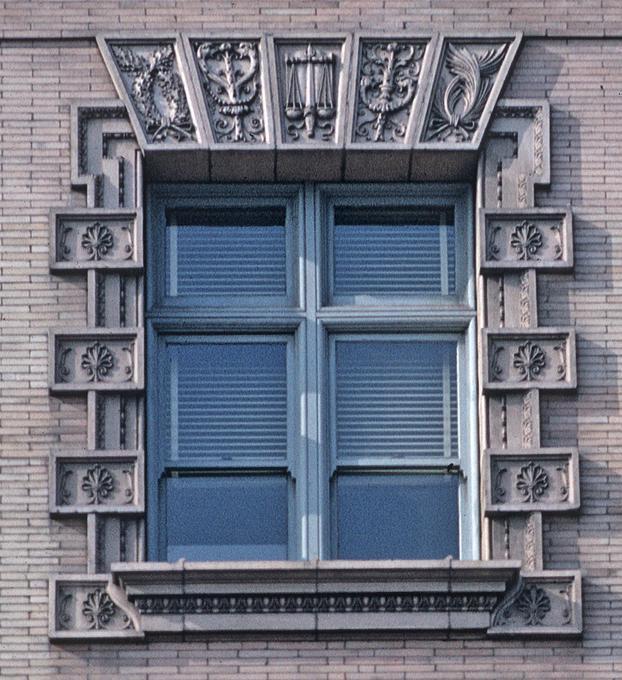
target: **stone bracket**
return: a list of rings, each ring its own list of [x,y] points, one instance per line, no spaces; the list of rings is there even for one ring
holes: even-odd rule
[[[522,270],[526,268],[551,271],[573,269],[572,215],[569,210],[563,211],[545,208],[528,210],[482,210],[480,222],[484,230],[480,243],[480,270],[495,271]]]
[[[127,450],[63,450],[52,454],[50,465],[50,477],[51,489],[56,492],[50,495],[50,514],[55,515],[79,515],[96,512],[115,513],[144,513],[144,485],[143,452]]]
[[[527,389],[561,390],[576,388],[575,333],[573,329],[551,328],[525,329],[512,328],[495,330],[484,329],[482,338],[482,364],[484,368],[483,390],[488,391]]]
[[[498,608],[493,617],[493,623],[487,634],[491,636],[537,636],[545,635],[554,637],[561,636],[576,636],[582,632],[582,618],[581,575],[579,571],[566,571],[548,570],[523,572],[515,588]]]
[[[57,329],[50,330],[50,389],[54,392],[119,391],[143,390],[144,384],[143,358],[144,354],[144,333],[142,328],[102,329],[87,328],[70,332]]]
[[[109,209],[70,209],[52,211],[50,218],[50,269],[54,272],[88,270],[140,270],[143,266],[142,217],[140,210]]]
[[[551,448],[504,450],[486,450],[484,464],[485,510],[488,515],[499,513],[559,512],[576,510],[580,504],[578,477],[578,454],[577,449]]]

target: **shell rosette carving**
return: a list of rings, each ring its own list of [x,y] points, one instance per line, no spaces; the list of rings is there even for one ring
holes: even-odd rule
[[[94,224],[88,226],[82,236],[81,243],[82,248],[87,252],[89,260],[99,261],[113,248],[114,240],[112,232],[106,225],[96,221]]]
[[[170,44],[162,44],[145,53],[140,52],[140,46],[112,45],[111,49],[118,68],[126,77],[126,86],[148,136],[150,142],[162,142],[167,140],[184,141],[197,139],[182,79],[177,70],[174,46]]]
[[[82,481],[81,488],[87,495],[89,504],[99,505],[112,494],[114,487],[114,480],[113,476],[108,469],[98,463],[87,469]]]
[[[81,368],[86,371],[89,382],[98,382],[104,379],[110,372],[114,365],[114,356],[107,346],[97,342],[87,347],[81,357]]]
[[[448,43],[441,78],[438,84],[426,133],[424,137],[425,141],[454,142],[467,142],[471,140],[478,128],[480,119],[507,51],[507,44],[489,48]]]
[[[517,253],[518,259],[527,261],[535,259],[538,251],[542,247],[543,243],[542,233],[538,227],[534,224],[525,220],[516,226],[513,230],[510,237],[510,245]]]
[[[521,381],[532,381],[537,379],[546,363],[546,355],[540,346],[528,340],[527,342],[519,346],[513,357],[513,366],[517,369]]]
[[[106,628],[116,613],[116,606],[110,597],[104,590],[97,588],[86,596],[82,606],[82,613],[86,620],[89,630],[101,630]]]
[[[549,476],[545,469],[541,466],[536,464],[532,461],[521,468],[517,476],[516,488],[523,496],[523,502],[531,503],[535,503],[539,501],[549,487]]]
[[[426,47],[425,43],[385,42],[370,42],[364,41],[361,48],[357,106],[353,142],[403,142],[406,135],[411,106],[418,89],[422,63]]]
[[[214,135],[217,142],[265,142],[265,129],[263,120],[259,46],[257,41],[246,40],[234,42],[197,42],[193,43],[197,61],[202,77],[202,83]]]

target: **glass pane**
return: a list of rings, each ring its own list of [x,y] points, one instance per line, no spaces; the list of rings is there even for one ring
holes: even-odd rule
[[[167,480],[166,517],[167,543],[167,560],[174,561],[180,558],[197,561],[206,560],[254,560],[287,559],[288,530],[287,505],[287,479],[285,475],[216,475],[203,477],[180,477]]]
[[[335,341],[336,423],[336,457],[372,456],[376,457],[443,456],[458,455],[457,416],[456,343],[448,341],[363,339],[359,340],[339,340]]]
[[[401,208],[362,208],[336,207],[334,217],[333,271],[332,291],[335,296],[355,297],[362,296],[412,296],[428,294],[447,295],[456,293],[456,252],[453,209]]]
[[[252,457],[287,457],[287,344],[283,342],[199,342],[188,344],[171,346],[171,457],[177,458],[217,457],[221,459]]]
[[[216,208],[208,210],[179,210],[172,214],[169,221],[173,226],[167,228],[168,239],[167,296],[285,296],[287,278],[285,208]]]
[[[456,475],[424,474],[339,474],[337,479],[336,510],[336,557],[343,559],[441,559],[448,555],[459,556],[458,529],[458,480]]]

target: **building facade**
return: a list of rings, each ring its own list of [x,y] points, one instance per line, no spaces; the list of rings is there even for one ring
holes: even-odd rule
[[[0,206],[2,611],[0,677],[257,678],[614,678],[622,676],[617,595],[620,585],[618,454],[618,247],[622,14],[616,3],[360,2],[111,2],[5,2],[0,40],[1,202]]]

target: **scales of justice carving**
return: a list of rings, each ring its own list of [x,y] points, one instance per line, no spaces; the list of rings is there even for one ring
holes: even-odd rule
[[[247,41],[235,42],[206,42],[194,44],[198,65],[203,76],[202,83],[210,116],[213,132],[218,142],[265,142],[265,128],[263,119],[259,49],[257,42]]]
[[[283,108],[286,121],[286,133],[289,141],[298,141],[303,133],[307,139],[314,139],[318,130],[323,140],[329,140],[334,136],[336,111],[334,88],[336,57],[333,51],[323,51],[309,43],[304,50],[288,53],[284,56],[286,89],[285,103]]]
[[[362,48],[357,113],[353,141],[366,142],[403,141],[407,131],[410,111],[418,86],[426,44],[387,43],[363,43]]]

